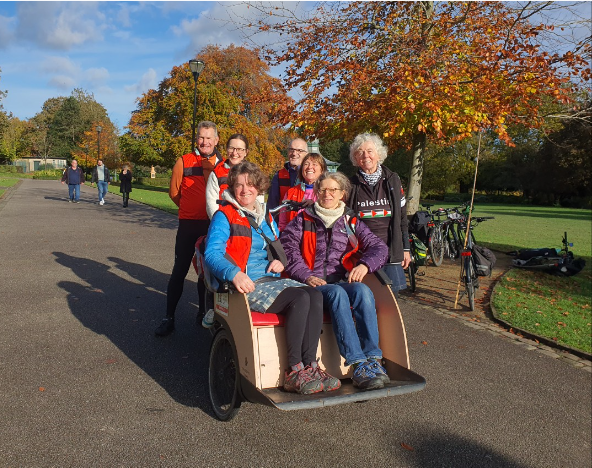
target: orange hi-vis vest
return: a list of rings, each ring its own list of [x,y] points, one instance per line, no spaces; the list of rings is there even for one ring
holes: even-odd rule
[[[230,168],[226,167],[225,161],[222,161],[215,167],[213,171],[216,176],[218,180],[219,188],[219,198],[221,201],[223,192],[228,188],[228,176]]]
[[[286,193],[285,198],[280,199],[283,201],[284,199],[298,202],[302,202],[304,198],[305,192],[302,188],[302,184],[299,184],[290,188]],[[284,215],[286,220],[286,225],[296,217],[299,212],[295,210],[291,211],[287,211]]]
[[[278,179],[280,196],[279,198],[280,202],[284,197],[290,188],[291,188],[290,175],[289,171],[284,167],[278,171]]]
[[[252,241],[252,237],[251,226],[248,219],[240,214],[236,208],[231,203],[224,203],[220,206],[219,210],[224,213],[228,220],[230,225],[230,235],[226,247],[226,252],[225,257],[234,264],[240,268],[242,272],[246,272],[247,263],[251,249]],[[272,218],[270,214],[268,222],[272,223]]]
[[[183,160],[183,175],[181,185],[181,196],[178,215],[179,219],[209,220],[206,210],[205,195],[206,181],[204,174],[202,163],[202,157],[193,153],[189,153],[182,156]]]
[[[317,237],[316,220],[307,212],[303,210],[303,238],[301,242],[301,251],[303,259],[310,270],[314,271],[316,255]],[[355,232],[355,228],[358,221],[357,217],[346,216],[346,220],[345,224],[349,243],[351,250],[346,251],[341,258],[341,262],[347,271],[351,271],[357,265],[359,244]]]

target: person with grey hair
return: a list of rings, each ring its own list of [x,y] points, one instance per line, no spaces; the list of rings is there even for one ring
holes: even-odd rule
[[[406,288],[405,270],[411,261],[406,206],[406,197],[398,174],[390,170],[382,164],[387,156],[387,148],[379,136],[370,132],[357,135],[350,147],[350,159],[353,165],[358,168],[358,172],[350,179],[352,186],[348,204],[370,229],[375,234],[389,247],[388,263],[382,268],[392,281],[391,287],[397,297],[398,291]]]
[[[308,153],[308,144],[303,138],[295,138],[290,143],[288,150],[288,160],[283,167],[273,177],[269,191],[267,203],[268,208],[272,209],[278,206],[284,198],[288,190],[298,183],[298,178],[299,168],[303,159]]]
[[[326,173],[320,176],[315,184],[316,200],[314,204],[300,212],[292,222],[287,225],[280,238],[288,260],[286,271],[291,278],[313,287],[322,293],[324,306],[331,314],[333,328],[340,353],[345,359],[345,364],[354,368],[352,377],[353,385],[361,389],[383,388],[390,380],[381,362],[382,352],[379,346],[379,337],[376,308],[373,294],[369,287],[362,282],[365,276],[380,269],[387,259],[388,248],[360,219],[345,203],[351,186],[348,178],[340,172]]]
[[[155,336],[164,337],[170,335],[175,329],[175,311],[183,292],[183,286],[195,252],[195,245],[198,238],[207,234],[210,222],[206,209],[206,186],[209,175],[218,164],[222,162],[222,158],[216,147],[219,140],[217,128],[213,122],[203,121],[197,125],[197,148],[178,158],[173,168],[169,190],[169,196],[179,209],[178,213],[179,221],[175,244],[175,260],[172,272],[167,287],[167,297],[166,314],[160,325],[155,331]],[[206,290],[203,278],[199,278],[197,286],[199,298],[199,313],[203,316],[206,312]],[[201,322],[199,315],[197,320]]]

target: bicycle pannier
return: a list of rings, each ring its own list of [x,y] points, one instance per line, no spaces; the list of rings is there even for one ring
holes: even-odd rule
[[[429,232],[428,224],[431,219],[429,213],[426,211],[417,211],[412,217],[409,224],[409,232],[414,234],[424,243],[428,243],[428,230]]]
[[[478,276],[491,276],[493,268],[496,262],[496,258],[492,251],[482,246],[474,244],[472,250],[472,255],[474,259],[476,267],[476,272]]]
[[[413,234],[411,235],[415,238],[413,243],[414,247],[413,255],[414,259],[418,266],[426,265],[427,261],[427,248],[425,244],[416,236]]]

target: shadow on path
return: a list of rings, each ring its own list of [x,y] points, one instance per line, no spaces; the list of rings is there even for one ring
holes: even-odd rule
[[[117,264],[115,268],[93,260],[72,256],[63,252],[53,252],[57,262],[73,272],[89,285],[85,286],[69,281],[61,281],[57,285],[68,293],[68,302],[71,312],[83,325],[97,334],[105,336],[133,362],[156,382],[176,401],[187,406],[196,407],[213,416],[210,409],[207,385],[208,377],[208,357],[211,335],[200,327],[196,330],[195,319],[195,308],[186,303],[186,295],[182,298],[177,311],[177,326],[174,334],[164,339],[154,337],[154,330],[162,318],[162,307],[166,300],[165,288],[169,277],[151,268],[116,258],[108,259]],[[186,280],[185,291],[196,287]],[[166,285],[160,291],[152,285]]]

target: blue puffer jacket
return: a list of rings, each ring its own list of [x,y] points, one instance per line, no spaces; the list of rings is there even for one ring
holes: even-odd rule
[[[303,236],[303,211],[296,217],[281,234],[280,239],[288,259],[286,271],[291,278],[303,283],[311,276],[327,279],[331,282],[336,282],[335,278],[344,279],[347,271],[340,261],[346,250],[351,250],[345,226],[346,215],[353,216],[353,211],[346,207],[343,215],[333,225],[330,241],[328,230],[315,212],[314,205],[304,210],[315,219],[316,229],[316,253],[313,271],[310,270],[303,259],[300,247]],[[385,243],[375,235],[369,229],[363,222],[359,221],[356,225],[355,234],[359,243],[359,251],[363,254],[358,262],[367,266],[370,273],[375,272],[383,266],[387,259],[388,249]]]
[[[235,276],[241,269],[226,258],[225,254],[227,242],[230,236],[230,224],[225,214],[220,211],[216,211],[211,222],[206,240],[206,245],[204,259],[207,266],[215,277],[224,282],[233,280]],[[267,257],[266,243],[262,236],[251,226],[251,248],[247,263],[246,273],[253,282],[264,276],[270,276],[279,277],[280,275],[276,273],[267,273],[270,263]],[[266,222],[262,222],[260,227],[264,234],[270,239],[275,239],[278,231],[277,226],[274,221],[272,225],[275,233],[270,229],[270,225]],[[236,209],[242,217],[246,216],[243,210]],[[234,208],[238,207],[233,202]]]

